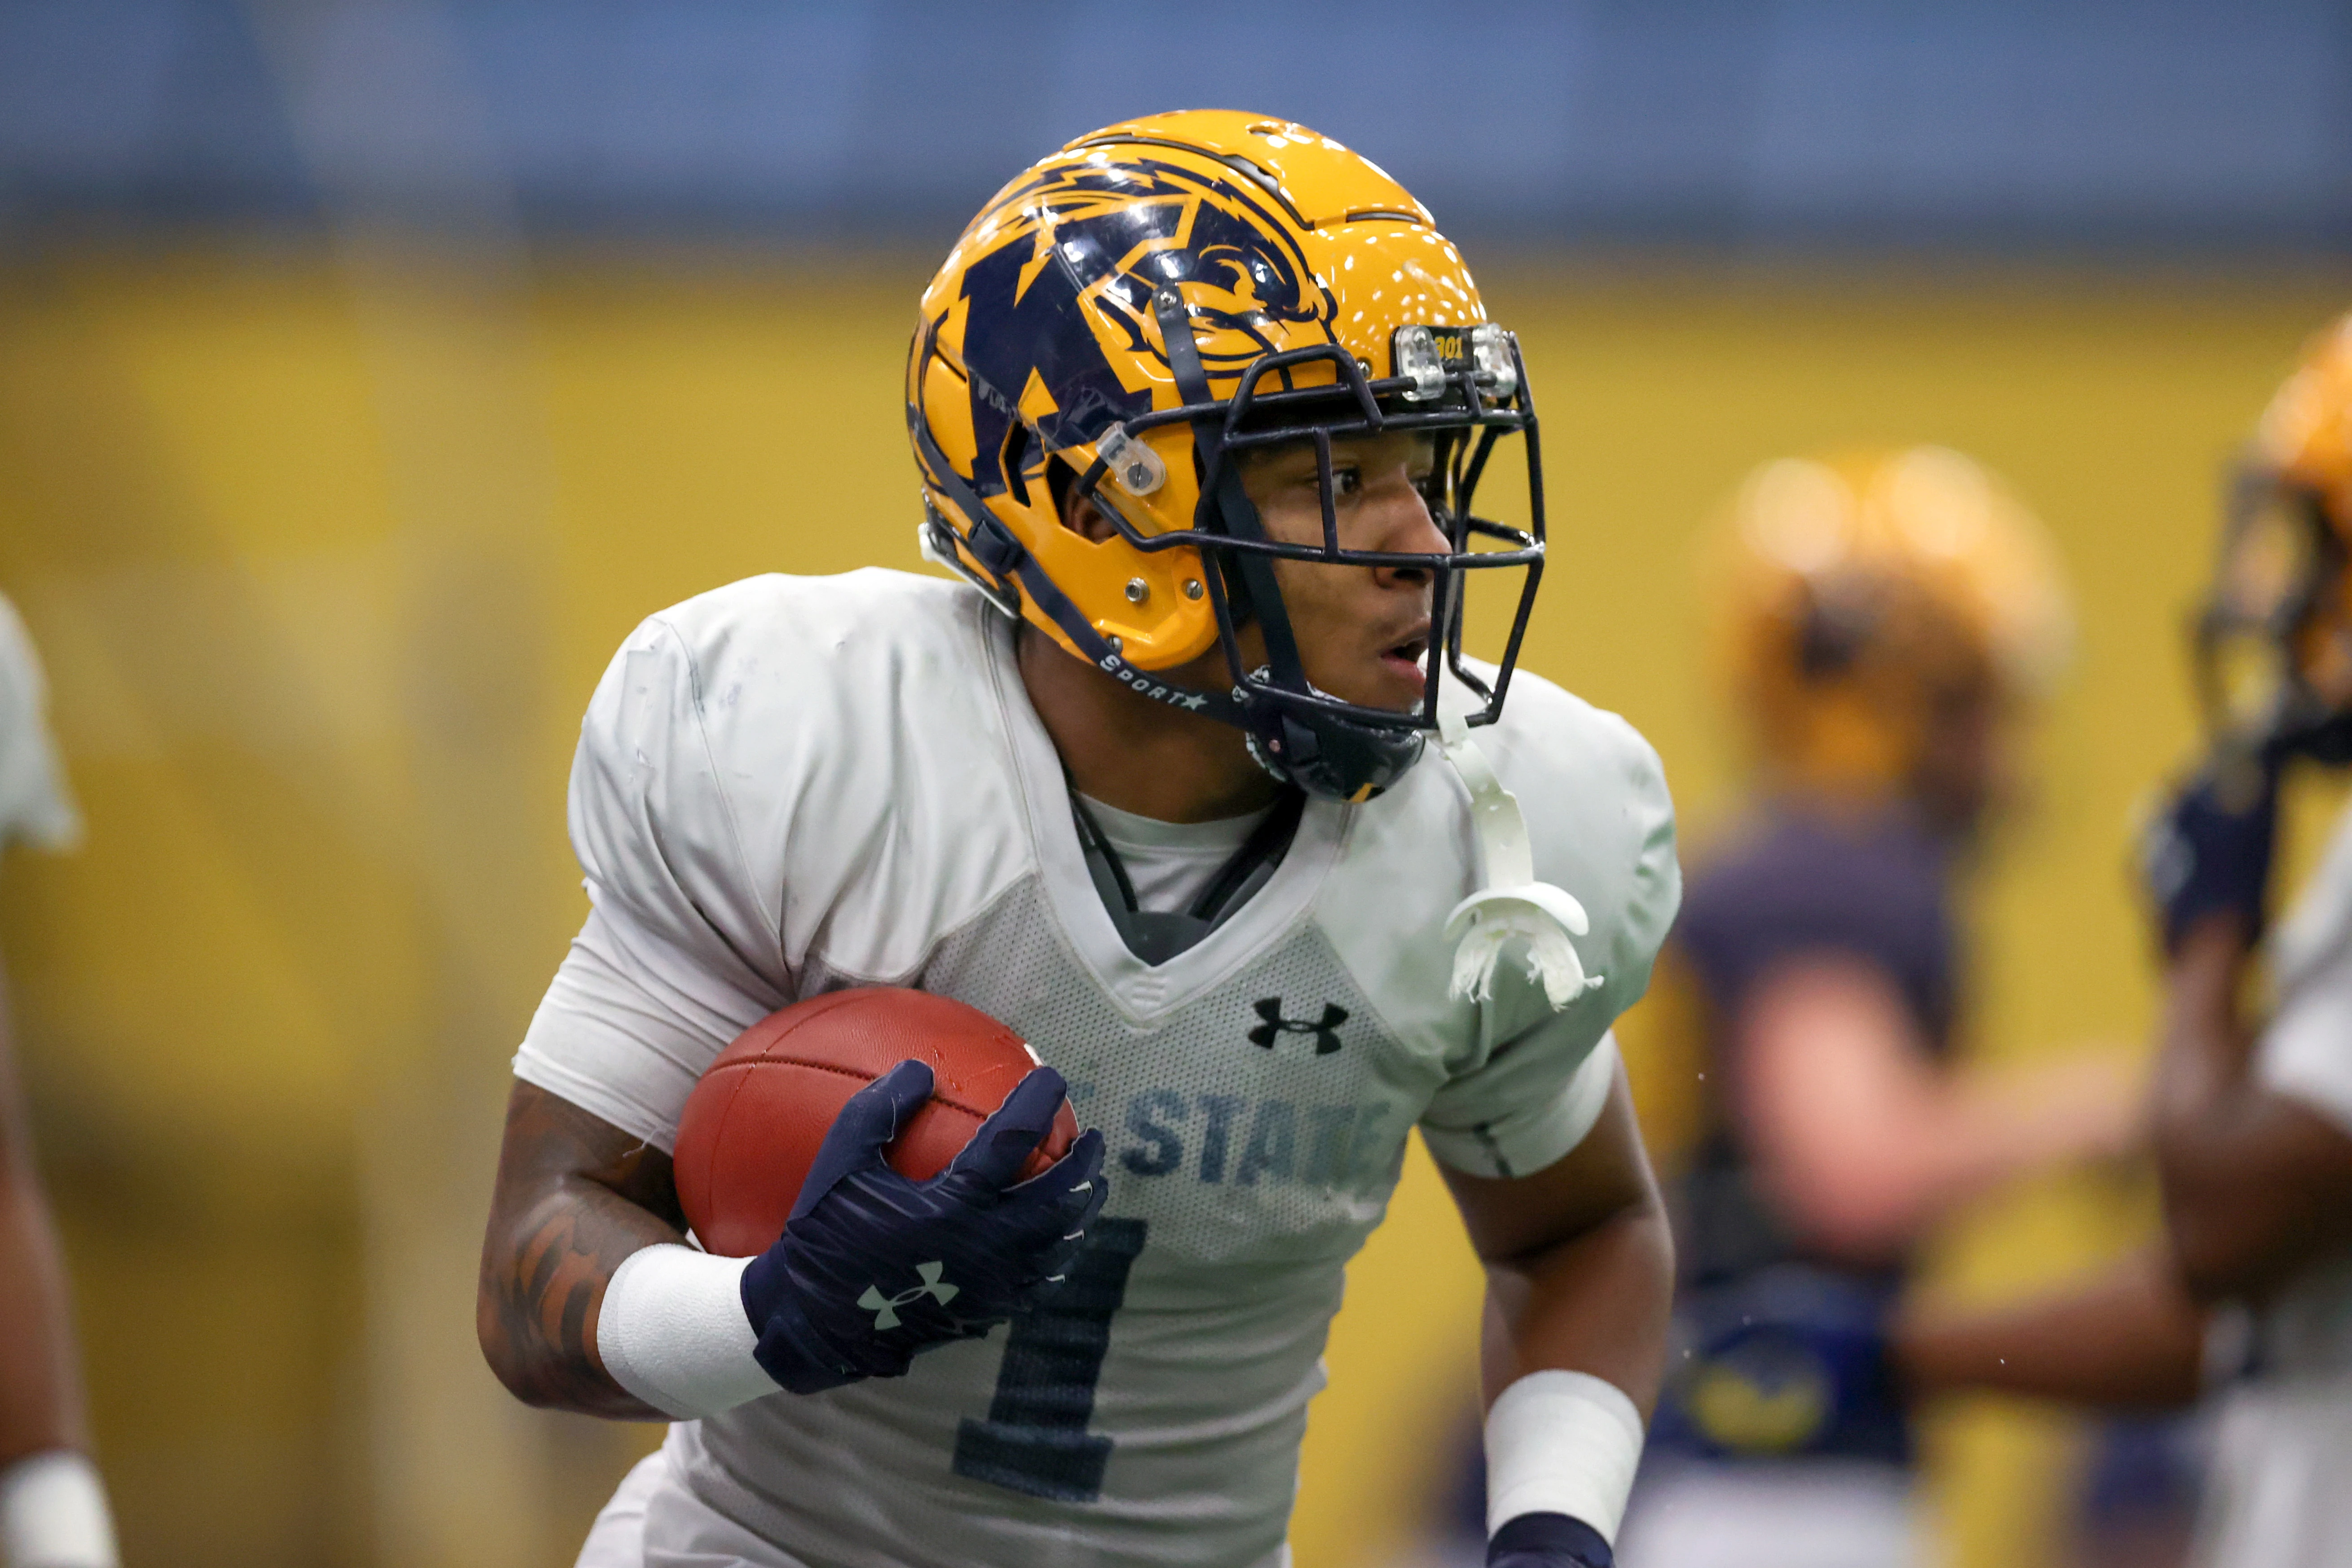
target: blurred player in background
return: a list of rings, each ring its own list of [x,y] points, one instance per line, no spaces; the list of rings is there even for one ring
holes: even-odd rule
[[[90,1461],[62,1258],[36,1169],[8,1035],[5,994],[0,994],[0,1561],[12,1568],[113,1568],[116,1557],[110,1515],[98,1474]],[[47,727],[45,684],[37,658],[13,606],[0,598],[0,851],[16,839],[54,850],[72,844],[79,827]]]
[[[1665,1349],[1672,1247],[1608,1028],[1642,989],[1679,896],[1670,805],[1655,756],[1631,727],[1535,677],[1458,656],[1463,580],[1486,569],[1531,595],[1542,495],[1524,365],[1425,209],[1354,153],[1287,121],[1196,111],[1111,127],[1023,174],[972,223],[926,294],[908,372],[908,419],[926,490],[925,551],[966,583],[882,574],[738,583],[653,617],[627,640],[589,708],[573,775],[570,821],[595,907],[521,1046],[478,1300],[484,1349],[508,1386],[536,1404],[677,1424],[598,1521],[581,1564],[1118,1564],[1281,1565],[1299,1447],[1346,1262],[1380,1218],[1417,1124],[1489,1269],[1489,1562],[1497,1568],[1606,1568]],[[667,1149],[696,1078],[734,1035],[794,998],[873,982],[919,985],[1003,1018],[1045,1058],[946,1174],[919,1185],[890,1173],[877,1150],[931,1087],[911,1062],[860,1091],[837,1119],[781,1239],[756,1259],[715,1258],[685,1246]],[[1478,479],[1499,454],[1528,474],[1530,531],[1473,517]],[[1086,1134],[1046,1174],[1010,1186],[1066,1082]]]
[[[1965,1003],[1954,889],[1990,820],[2015,793],[2019,723],[2064,657],[2071,620],[2051,549],[2035,520],[1979,465],[1951,450],[1921,447],[1829,460],[1781,459],[1756,470],[1738,492],[1724,542],[1722,621],[1735,709],[1750,723],[1759,776],[1748,815],[1695,874],[1670,952],[1698,992],[1712,1121],[1679,1187],[1677,1357],[1623,1544],[1627,1568],[1886,1568],[1918,1561],[1907,1414],[1868,1350],[1928,1228],[1959,1205],[2023,1173],[2119,1152],[2131,1139],[2134,1096],[2117,1062],[2090,1057],[2022,1071],[1963,1070],[1952,1058]]]
[[[1997,1315],[1925,1315],[1905,1326],[1895,1345],[1902,1374],[1918,1389],[1988,1388],[2107,1404],[2187,1401],[2200,1383],[2200,1305],[2220,1309],[2214,1371],[2228,1377],[2196,1556],[2202,1568],[2340,1568],[2352,1562],[2352,812],[2346,815],[2309,884],[2263,950],[2282,779],[2291,763],[2352,766],[2352,316],[2323,332],[2266,411],[2231,498],[2216,583],[2199,630],[2200,669],[2213,737],[2207,761],[2175,795],[2151,831],[2146,869],[2163,942],[2166,994],[2155,1099],[2155,1141],[2169,1244],[2090,1289]],[[2257,1008],[2249,994],[2265,960],[2269,1000]]]

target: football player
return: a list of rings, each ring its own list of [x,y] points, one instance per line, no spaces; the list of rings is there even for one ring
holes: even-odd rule
[[[90,1459],[62,1263],[47,1205],[36,1172],[9,1044],[5,1006],[0,1006],[0,1561],[19,1568],[113,1568],[117,1560],[111,1520],[101,1481]],[[0,598],[0,849],[19,839],[44,848],[63,848],[78,837],[79,826],[47,730],[44,682],[36,654],[12,605]]]
[[[1901,1402],[1867,1353],[1927,1228],[1956,1205],[2022,1172],[2118,1149],[2129,1139],[2134,1100],[2119,1066],[2095,1057],[2001,1075],[1957,1068],[1951,1058],[1963,1005],[1953,888],[1988,818],[2012,790],[2018,719],[2047,683],[2069,635],[2064,595],[2041,527],[1990,474],[1960,453],[1925,447],[1765,464],[1740,487],[1723,536],[1721,628],[1735,707],[1749,720],[1759,771],[1750,811],[1694,878],[1672,952],[1697,992],[1712,1119],[1678,1192],[1679,1358],[1651,1440],[1653,1465],[1626,1530],[1624,1561],[1634,1568],[1824,1568],[1913,1561],[1917,1533],[1909,1491],[1910,1437]]]
[[[2191,1399],[2200,1384],[2201,1308],[2217,1310],[2218,1369],[2234,1374],[2221,1409],[2196,1555],[2203,1568],[2338,1568],[2352,1553],[2352,813],[2343,816],[2318,870],[2263,950],[2282,774],[2294,762],[2338,769],[2352,762],[2352,315],[2321,334],[2266,410],[2231,498],[2216,584],[2199,626],[2200,673],[2213,738],[2209,757],[2156,820],[2145,865],[2167,965],[2154,1117],[2168,1245],[2084,1290],[1997,1315],[1925,1315],[1905,1325],[1894,1346],[1902,1374],[1918,1389],[1990,1388],[2095,1403],[2159,1405]],[[2249,981],[2267,961],[2269,1008],[2249,1006]]]
[[[1607,1564],[1665,1348],[1671,1246],[1608,1029],[1640,992],[1679,898],[1670,804],[1654,753],[1627,724],[1513,667],[1541,558],[1541,479],[1525,364],[1424,207],[1362,157],[1296,123],[1208,110],[1130,121],[1081,139],[1021,174],[979,214],[925,293],[908,364],[908,422],[924,491],[923,548],[961,583],[869,570],[820,582],[773,575],[724,587],[649,618],[624,645],[588,709],[569,816],[594,908],[523,1040],[482,1268],[480,1337],[500,1378],[529,1402],[675,1425],[594,1525],[582,1564],[1282,1564],[1300,1440],[1347,1261],[1381,1217],[1412,1128],[1442,1163],[1488,1278],[1492,1563],[1519,1568]],[[740,1029],[800,996],[879,982],[954,995],[1018,1029],[1045,1059],[950,1169],[925,1184],[891,1174],[877,1150],[929,1087],[905,1063],[850,1101],[774,1247],[755,1259],[710,1258],[685,1243],[667,1151],[696,1076]],[[1517,589],[1498,667],[1460,652],[1466,580]],[[1008,1185],[1066,1092],[1088,1132],[1045,1174]],[[1526,528],[1473,512],[1497,460],[1525,470]]]

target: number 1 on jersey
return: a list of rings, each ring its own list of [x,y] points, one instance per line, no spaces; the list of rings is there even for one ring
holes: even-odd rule
[[[1113,1440],[1087,1431],[1109,1336],[1110,1320],[1121,1305],[1130,1267],[1145,1245],[1146,1221],[1120,1218],[1098,1218],[1062,1282],[1012,1322],[996,1387],[986,1420],[966,1417],[961,1424],[952,1466],[957,1474],[1035,1497],[1086,1503],[1097,1498]]]

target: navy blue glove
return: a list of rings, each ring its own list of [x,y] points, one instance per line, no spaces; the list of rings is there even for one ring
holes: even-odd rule
[[[806,1394],[867,1377],[903,1375],[915,1353],[988,1331],[1062,1275],[1107,1196],[1101,1134],[1088,1130],[1049,1171],[1019,1182],[1022,1167],[1048,1131],[1066,1092],[1059,1073],[1043,1067],[1026,1076],[946,1170],[924,1183],[911,1182],[887,1164],[884,1148],[930,1095],[934,1076],[927,1065],[908,1059],[851,1097],[829,1130],[781,1238],[742,1273],[742,1304],[760,1342],[753,1354],[764,1371],[786,1390]]]
[[[2189,780],[2149,826],[2142,845],[2142,876],[2158,912],[2166,952],[2175,953],[2189,928],[2201,918],[2217,913],[2237,914],[2250,942],[2263,930],[2275,833],[2281,759],[2267,751],[2235,765],[2204,767]]]
[[[1594,1529],[1581,1521],[1560,1513],[1542,1512],[1520,1515],[1506,1522],[1488,1542],[1487,1568],[1614,1568],[1611,1545]]]

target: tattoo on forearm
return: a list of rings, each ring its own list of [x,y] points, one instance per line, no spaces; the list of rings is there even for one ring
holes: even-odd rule
[[[683,1226],[667,1156],[553,1095],[519,1082],[509,1103],[505,1142],[483,1258],[478,1305],[478,1328],[486,1356],[507,1387],[528,1404],[620,1418],[660,1418],[614,1382],[595,1352],[594,1321],[605,1286],[624,1258],[648,1245],[681,1240]]]

